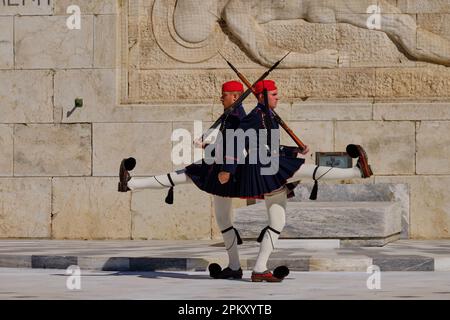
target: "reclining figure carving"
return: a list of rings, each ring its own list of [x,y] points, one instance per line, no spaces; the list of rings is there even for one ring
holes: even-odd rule
[[[266,38],[262,25],[271,21],[301,19],[313,23],[333,24],[338,23],[345,23],[362,28],[368,29],[368,21],[373,13],[367,13],[367,9],[376,4],[380,10],[380,25],[378,30],[372,32],[384,32],[409,59],[450,66],[450,40],[419,27],[411,16],[403,13],[396,7],[383,0],[178,0],[174,3],[173,26],[175,31],[180,38],[187,43],[195,44],[204,41],[211,36],[218,19],[223,20],[229,32],[235,36],[253,60],[265,66],[270,66],[281,57],[286,54],[287,50],[271,45]],[[313,53],[292,52],[280,67],[287,68],[330,68],[337,67],[339,63],[338,51],[333,49],[324,49]]]

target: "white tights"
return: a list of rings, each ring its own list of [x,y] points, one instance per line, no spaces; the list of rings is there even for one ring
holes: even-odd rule
[[[168,174],[155,176],[144,178],[131,178],[128,182],[128,186],[132,191],[144,189],[166,189],[171,187],[172,185],[169,180],[168,175],[169,175],[175,185],[179,185],[183,184],[192,183],[192,181],[186,174],[181,171],[173,172]]]
[[[325,180],[341,180],[348,179],[361,178],[361,172],[358,167],[354,167],[345,169],[341,168],[328,167],[320,166],[316,173],[316,179]],[[314,171],[317,167],[316,165],[307,164],[303,164],[298,171],[296,171],[292,177],[288,179],[288,183],[304,179],[312,179]]]
[[[274,249],[279,236],[285,225],[285,214],[287,198],[286,188],[283,188],[282,190],[269,194],[264,195],[268,215],[269,225],[273,230],[267,229],[264,235],[261,243],[259,252],[253,271],[256,272],[261,273],[267,270],[267,262],[271,253]]]
[[[214,196],[214,201],[215,215],[217,223],[221,231],[229,229],[228,231],[222,233],[223,238],[226,250],[227,250],[229,261],[228,267],[233,270],[237,270],[240,268],[240,264],[237,243],[238,241],[237,236],[234,230],[229,228],[233,226],[232,207],[232,198],[221,197],[219,196]]]

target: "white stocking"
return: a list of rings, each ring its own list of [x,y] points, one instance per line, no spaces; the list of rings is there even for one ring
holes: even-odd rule
[[[172,187],[172,185],[167,174],[161,175],[144,178],[131,178],[128,182],[128,186],[132,191],[136,190],[145,189],[166,189]],[[179,185],[193,182],[185,173],[177,171],[179,172],[173,172],[169,173],[170,177],[175,185]]]
[[[285,189],[271,194],[266,194],[264,195],[269,221],[269,227],[279,232],[280,233],[275,232],[270,229],[267,229],[264,235],[260,246],[260,250],[253,270],[254,272],[261,273],[267,270],[267,263],[271,253],[274,249],[279,236],[285,225],[285,214],[287,198],[287,194]]]
[[[222,233],[223,238],[224,242],[228,255],[229,259],[229,263],[228,267],[235,271],[239,269],[240,265],[238,249],[237,236],[234,229],[229,227],[233,226],[232,215],[232,200],[233,199],[214,195],[214,204],[216,220],[219,227],[221,231],[229,229],[228,231]]]
[[[327,167],[323,166],[319,166],[316,175],[316,179],[321,180],[342,180],[347,179],[362,178],[361,171],[358,167],[347,168],[349,169]],[[287,183],[293,182],[304,179],[313,179],[313,175],[314,171],[317,167],[316,165],[307,164],[303,164],[298,171],[296,171],[292,177],[288,179]]]

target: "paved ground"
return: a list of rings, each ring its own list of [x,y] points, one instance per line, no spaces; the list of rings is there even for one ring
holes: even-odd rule
[[[228,300],[312,299],[450,299],[450,272],[380,272],[380,289],[368,290],[367,281],[373,274],[350,272],[293,272],[281,283],[253,283],[249,281],[250,272],[244,272],[244,280],[211,280],[205,272],[127,272],[81,271],[80,283],[81,290],[67,290],[67,280],[74,287],[78,282],[66,275],[65,270],[21,269],[0,268],[0,299],[105,299],[186,300],[207,300],[211,299]],[[376,285],[375,281],[368,282]]]
[[[78,265],[85,270],[125,271],[204,271],[210,262],[217,262],[223,265],[227,262],[226,252],[221,242],[217,241],[108,241],[0,240],[0,267],[15,268],[43,268],[64,269],[71,265]],[[400,240],[382,247],[348,248],[339,248],[339,240],[281,240],[271,258],[271,268],[282,264],[287,265],[292,271],[318,271],[365,272],[370,265],[378,265],[381,271],[450,271],[450,240],[426,241]],[[244,269],[251,270],[260,245],[253,241],[246,241],[240,248],[241,263]]]

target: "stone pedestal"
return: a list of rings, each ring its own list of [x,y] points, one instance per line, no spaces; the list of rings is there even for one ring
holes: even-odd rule
[[[288,201],[286,216],[286,225],[280,238],[297,239],[340,239],[340,246],[381,246],[401,238],[407,238],[408,232],[408,225],[409,199],[406,185],[380,184],[370,184],[368,185],[320,185],[318,199],[314,201],[308,200],[311,185],[302,185],[296,188],[296,196]],[[265,203],[261,201],[254,205],[235,210],[235,227],[240,231],[242,238],[256,239],[261,231],[268,224]]]

